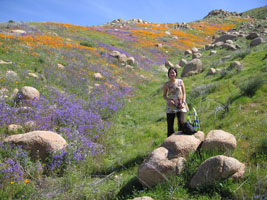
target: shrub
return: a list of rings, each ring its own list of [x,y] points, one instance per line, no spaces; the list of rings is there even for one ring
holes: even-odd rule
[[[96,44],[94,42],[90,41],[83,41],[85,42],[80,42],[81,47],[82,46],[91,47],[96,47]]]
[[[244,59],[250,52],[250,49],[248,48],[244,48],[246,49],[242,49],[235,51],[236,52],[232,55],[231,59],[233,60],[236,60],[238,58]]]
[[[264,81],[262,77],[261,76],[258,76],[250,78],[249,79],[243,82],[238,86],[240,90],[242,96],[246,96],[251,97],[256,93],[257,89],[259,89],[264,83]]]
[[[202,96],[212,93],[216,90],[217,85],[213,83],[211,83],[209,84],[198,85],[196,86],[189,92],[189,96],[192,98],[196,98],[200,96]]]

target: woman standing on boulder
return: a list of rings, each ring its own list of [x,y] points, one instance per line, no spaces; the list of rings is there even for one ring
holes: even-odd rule
[[[183,126],[184,122],[185,114],[188,110],[188,108],[185,102],[186,98],[186,94],[184,84],[182,79],[176,79],[177,75],[177,71],[176,68],[172,67],[168,69],[168,73],[169,81],[164,84],[163,91],[163,97],[167,102],[166,110],[167,116],[167,125],[168,131],[167,135],[168,137],[175,132],[174,129],[174,123],[175,115],[177,115],[178,121],[178,131],[182,131]]]

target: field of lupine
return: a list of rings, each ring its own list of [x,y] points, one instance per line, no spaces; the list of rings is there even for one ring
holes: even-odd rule
[[[134,189],[133,177],[138,166],[145,156],[165,138],[165,129],[164,112],[154,111],[161,108],[161,100],[148,101],[148,94],[159,99],[161,92],[160,88],[166,77],[158,68],[168,60],[178,63],[178,59],[182,57],[184,50],[194,47],[202,47],[212,41],[212,37],[219,31],[226,31],[252,19],[233,16],[223,20],[219,19],[204,20],[190,23],[191,29],[180,30],[175,28],[175,24],[141,23],[96,26],[88,27],[57,23],[18,23],[14,22],[0,23],[0,60],[4,61],[0,64],[0,147],[1,151],[0,162],[0,197],[6,199],[124,199],[127,192],[133,195],[140,196]],[[21,147],[8,144],[1,142],[6,137],[11,134],[26,133],[29,129],[28,125],[32,121],[35,125],[32,130],[50,130],[59,134],[69,143],[67,148],[50,156],[44,161],[31,159],[28,152]],[[31,107],[23,107],[13,100],[17,91],[24,86],[32,86],[41,92],[40,100],[31,102]],[[135,59],[134,65],[128,67],[112,55],[112,51],[117,51]],[[189,91],[193,89],[194,77],[185,81]],[[11,124],[21,125],[19,129],[14,132],[10,132],[7,127]],[[135,134],[134,130],[143,132],[145,136],[139,135],[126,137],[130,133]],[[203,124],[210,128],[208,121],[203,120]],[[124,176],[123,182],[119,182],[119,176]],[[214,198],[203,195],[203,199],[210,199]],[[263,170],[264,166],[257,166],[259,171]],[[108,179],[111,175],[115,177],[113,181]],[[243,141],[243,148],[249,144]],[[138,150],[138,142],[143,149]],[[150,116],[154,121],[146,120]],[[107,188],[99,183],[106,183]],[[19,33],[13,30],[24,30]],[[102,74],[96,78],[95,74]],[[144,190],[137,190],[140,194]],[[154,103],[159,105],[149,105]]]

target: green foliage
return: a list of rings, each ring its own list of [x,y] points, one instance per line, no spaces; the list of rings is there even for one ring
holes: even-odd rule
[[[81,47],[82,46],[91,47],[96,47],[96,43],[92,41],[82,41],[84,42],[80,42]]]
[[[204,96],[214,92],[216,90],[217,86],[215,83],[208,83],[210,84],[197,85],[194,87],[192,89],[189,93],[190,98],[196,98],[200,96]]]
[[[251,97],[256,93],[257,89],[258,89],[264,84],[264,80],[262,76],[257,76],[255,77],[251,77],[248,79],[244,81],[238,86],[240,90],[242,96],[246,96]]]

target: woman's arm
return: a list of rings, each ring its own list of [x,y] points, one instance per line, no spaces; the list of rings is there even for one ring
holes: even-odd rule
[[[167,83],[165,83],[163,87],[163,98],[168,101],[169,99],[167,97]]]
[[[183,82],[183,80],[181,85],[182,87],[183,96],[182,103],[185,103],[186,101],[186,94],[185,87]]]

